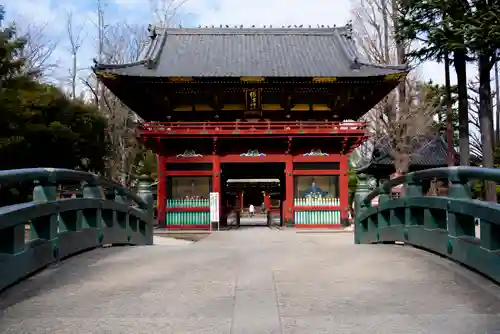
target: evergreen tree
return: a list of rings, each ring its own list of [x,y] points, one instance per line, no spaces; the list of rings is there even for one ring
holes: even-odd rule
[[[107,145],[105,137],[106,120],[99,116],[94,107],[88,105],[81,101],[71,101],[56,87],[35,81],[34,77],[38,73],[27,73],[24,69],[24,62],[22,57],[25,39],[17,37],[15,26],[0,28],[0,169],[8,169],[34,167],[52,167],[79,168],[101,172],[104,168],[104,162],[107,152]],[[0,8],[0,21],[3,21],[4,11]]]

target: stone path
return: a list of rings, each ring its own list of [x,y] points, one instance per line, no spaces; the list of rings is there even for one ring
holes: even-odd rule
[[[407,246],[383,245],[353,245],[351,233],[299,233],[261,228],[215,233],[191,245],[166,244],[162,246],[103,248],[66,260],[59,266],[46,270],[0,295],[0,333],[284,333],[423,333],[442,334],[500,333],[500,294],[497,287],[485,279],[439,257]]]

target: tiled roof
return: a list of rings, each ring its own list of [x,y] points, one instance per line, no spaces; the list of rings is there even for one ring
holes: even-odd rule
[[[410,158],[410,168],[428,168],[448,165],[448,150],[447,143],[439,136],[432,136],[434,137],[420,138],[414,142],[415,149]],[[387,167],[394,166],[394,161],[391,155],[391,149],[389,143],[383,140],[375,145],[372,155],[364,157],[356,169],[358,173],[363,173],[373,168],[380,167]]]
[[[118,66],[97,65],[98,69],[111,71],[121,75],[159,77],[180,76],[203,77],[229,77],[252,76],[276,77],[357,77],[378,76],[402,72],[406,70],[406,66],[379,66],[363,62],[356,49],[348,28],[339,28],[240,28],[177,28],[160,31],[153,44],[148,59],[140,63]]]

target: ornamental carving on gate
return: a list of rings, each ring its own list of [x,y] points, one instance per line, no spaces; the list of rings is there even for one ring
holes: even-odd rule
[[[267,155],[263,153],[259,153],[259,151],[255,149],[249,149],[247,153],[243,153],[239,155],[242,157],[262,157]]]
[[[179,154],[178,153],[177,158],[188,158],[203,157],[203,155],[199,154],[198,154],[193,150],[187,150],[183,152],[185,153]]]
[[[313,149],[308,153],[303,154],[303,156],[330,156],[326,153],[324,153],[320,150],[322,149]]]

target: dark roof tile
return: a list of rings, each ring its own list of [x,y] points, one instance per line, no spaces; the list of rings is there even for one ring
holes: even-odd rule
[[[258,28],[201,28],[197,29],[187,28],[168,29],[160,32],[152,49],[150,63],[156,64],[149,69],[146,63],[123,66],[108,67],[102,65],[98,66],[121,75],[162,77],[177,76],[208,77],[229,77],[252,76],[277,77],[356,77],[377,76],[404,72],[406,66],[378,66],[364,63],[358,53],[346,27],[340,28],[322,28],[316,29],[298,28],[294,29]]]
[[[427,137],[418,138],[418,140],[414,140],[415,149],[410,158],[410,168],[429,168],[449,165],[448,164],[448,150],[447,143],[439,136],[431,136]],[[394,161],[391,155],[391,149],[389,144],[384,140],[382,140],[376,144],[371,155],[367,156],[364,156],[358,164],[356,169],[358,173],[367,173],[374,168],[381,167],[389,167],[394,165]]]

